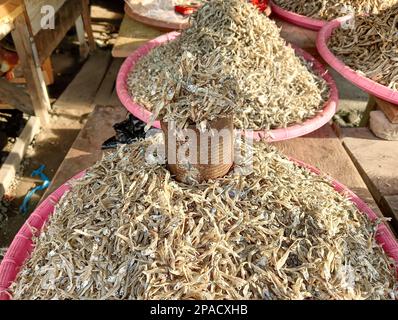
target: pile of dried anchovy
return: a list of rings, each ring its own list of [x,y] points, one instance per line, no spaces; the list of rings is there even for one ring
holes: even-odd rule
[[[193,15],[190,28],[183,31],[181,36],[177,39],[154,49],[137,63],[128,80],[131,93],[135,100],[153,112],[156,117],[166,120],[175,120],[179,127],[212,119],[235,111],[236,127],[248,129],[264,129],[284,127],[294,123],[300,123],[307,119],[315,116],[322,108],[328,94],[328,89],[324,80],[309,71],[309,67],[302,61],[280,36],[278,27],[253,5],[241,0],[212,0]]]
[[[273,0],[275,4],[287,10],[309,17],[316,18],[314,19],[330,20],[350,14],[376,14],[385,9],[389,8],[398,3],[398,0],[330,0],[326,1],[322,0],[300,0],[296,1],[286,0]]]
[[[358,71],[367,77],[398,92],[398,4],[395,7],[384,11],[378,15],[374,15],[366,17],[356,17],[355,22],[355,26],[353,29],[345,28],[339,28],[333,34],[330,41],[329,46],[336,55],[349,66],[353,69]]]
[[[334,190],[326,178],[317,176],[291,162],[272,147],[262,143],[254,146],[253,172],[246,176],[232,173],[211,183],[188,185],[175,182],[163,165],[146,163],[144,155],[152,142],[146,141],[127,146],[109,155],[89,170],[85,177],[74,183],[73,190],[63,197],[41,236],[35,240],[36,247],[31,257],[21,270],[11,292],[15,299],[306,299],[393,299],[398,297],[395,266],[374,240],[376,224],[372,223],[346,198]]]

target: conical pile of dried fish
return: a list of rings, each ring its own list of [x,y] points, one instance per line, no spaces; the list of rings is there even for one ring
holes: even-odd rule
[[[336,55],[349,66],[371,79],[398,92],[398,4],[392,8],[384,11],[378,15],[373,15],[366,17],[356,17],[355,21],[354,28],[339,28],[333,34],[330,41],[329,46]]]
[[[129,77],[128,83],[134,100],[153,112],[156,117],[166,120],[175,120],[180,128],[188,124],[210,120],[235,111],[236,126],[240,128],[260,130],[287,126],[294,123],[299,123],[316,115],[323,106],[329,91],[324,80],[309,71],[309,66],[297,56],[292,48],[288,47],[281,37],[277,26],[253,5],[241,0],[212,0],[193,15],[190,28],[184,31],[178,39],[156,48],[138,62]]]
[[[323,20],[330,20],[350,14],[378,14],[383,10],[389,8],[398,3],[398,0],[327,0],[329,1],[321,0],[299,0],[295,1],[289,0],[273,0],[274,3],[285,9],[305,16]]]
[[[163,165],[147,163],[144,156],[152,141],[144,141],[128,146],[108,155],[89,170],[85,177],[74,183],[73,189],[61,200],[43,233],[35,241],[36,247],[31,257],[21,270],[11,292],[15,299],[306,299],[393,299],[398,297],[395,266],[374,240],[376,224],[371,223],[348,199],[335,191],[327,180],[297,166],[271,147],[261,143],[254,146],[253,171],[245,177],[232,172],[225,177],[210,183],[187,185],[175,182]]]

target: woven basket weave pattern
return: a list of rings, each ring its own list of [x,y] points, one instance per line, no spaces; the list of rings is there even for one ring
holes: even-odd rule
[[[196,145],[190,145],[190,143],[195,143],[195,141],[186,141],[189,147],[189,150],[193,149],[197,150],[195,163],[185,164],[178,156],[180,148],[186,146],[184,143],[176,143],[175,147],[170,143],[169,138],[176,135],[175,131],[171,128],[169,133],[169,126],[167,122],[161,122],[161,126],[165,137],[165,142],[168,168],[178,181],[183,182],[188,182],[190,177],[200,182],[221,177],[228,173],[233,165],[234,140],[233,117],[226,117],[209,122],[209,129],[218,132],[224,131],[228,133],[223,135],[217,142],[211,139],[206,139],[212,135],[208,133],[204,135],[193,125],[187,128],[196,134]],[[203,153],[207,151],[207,159],[201,159],[204,157]],[[176,159],[176,163],[169,163],[170,159]],[[200,162],[205,160],[205,164]]]

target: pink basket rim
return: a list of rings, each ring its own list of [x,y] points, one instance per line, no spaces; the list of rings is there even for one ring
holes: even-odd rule
[[[342,61],[336,57],[328,47],[327,44],[334,30],[340,27],[342,23],[349,21],[353,16],[346,16],[331,21],[324,26],[319,32],[317,36],[316,45],[319,53],[324,60],[334,69],[346,79],[364,91],[390,103],[398,105],[398,91],[395,91],[368,78],[360,74],[348,66]]]
[[[307,120],[300,124],[295,124],[286,128],[258,131],[248,131],[242,130],[243,134],[256,140],[260,140],[264,139],[270,142],[280,141],[294,138],[305,135],[320,128],[329,122],[336,112],[338,101],[338,92],[337,87],[332,77],[325,67],[311,55],[305,51],[295,46],[292,46],[297,53],[313,64],[313,70],[327,82],[330,90],[330,95],[328,100],[325,104],[323,109],[315,116]],[[165,42],[173,40],[181,34],[177,32],[171,32],[154,39],[145,44],[132,53],[124,62],[119,71],[116,83],[116,88],[119,99],[126,109],[136,117],[146,123],[148,123],[152,113],[143,106],[136,103],[130,95],[127,85],[127,80],[129,75],[135,64],[153,48]],[[160,122],[156,120],[153,126],[160,129]]]
[[[319,31],[327,22],[326,20],[315,19],[313,18],[304,16],[284,9],[276,4],[272,1],[270,3],[272,12],[283,20],[304,28],[307,29],[315,31]]]
[[[84,176],[85,170],[76,175],[61,186],[40,204],[30,216],[21,228],[15,237],[0,264],[0,300],[7,300],[11,299],[7,291],[9,287],[16,278],[20,268],[29,256],[33,249],[31,245],[32,237],[32,227],[33,227],[40,232],[54,210],[56,205],[65,193],[71,189],[70,182],[73,180],[78,179]],[[11,250],[16,251],[18,256],[13,258]],[[23,261],[19,263],[15,259]]]
[[[16,251],[22,251],[27,249],[16,240],[23,238],[31,242],[32,234],[26,235],[25,229],[29,229],[29,223],[33,217],[40,217],[42,218],[36,228],[41,230],[54,210],[55,206],[66,192],[70,190],[70,185],[72,180],[80,178],[84,176],[86,171],[83,171],[75,176],[59,188],[44,201],[32,214],[22,227],[11,244],[10,248],[15,247]],[[18,263],[10,255],[10,249],[9,249],[0,265],[0,300],[7,300],[11,298],[7,291],[12,282],[15,280],[18,272],[23,263]],[[377,242],[382,245],[383,249],[398,265],[398,242],[391,231],[383,221],[378,227],[376,238]],[[373,221],[378,217],[374,211],[362,200],[356,194],[339,182],[327,176],[330,180],[335,190],[342,194],[346,194],[355,205],[360,212],[364,213]],[[322,172],[314,167],[291,157],[290,160],[318,175]],[[34,247],[29,247],[27,256],[24,251],[19,253],[24,257],[23,261],[29,258],[28,256],[32,251]]]

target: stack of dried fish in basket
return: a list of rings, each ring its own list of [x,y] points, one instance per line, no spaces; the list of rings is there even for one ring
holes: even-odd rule
[[[205,183],[186,185],[173,180],[163,165],[147,161],[146,153],[157,137],[122,148],[106,156],[86,173],[84,177],[73,183],[73,189],[61,199],[43,232],[35,241],[36,246],[30,259],[26,262],[11,289],[14,299],[344,299],[393,299],[398,297],[395,266],[374,239],[377,223],[372,223],[344,196],[335,191],[328,180],[294,164],[271,147],[261,143],[255,145],[253,150],[242,144],[242,167],[253,152],[253,170],[245,176],[232,172],[223,178]]]
[[[353,69],[359,72],[366,77],[398,92],[398,3],[395,6],[384,11],[377,15],[363,16],[356,17],[352,28],[339,28],[335,30],[329,42],[329,46],[336,56]]]
[[[335,191],[328,178],[319,176],[287,159],[274,148],[262,142],[251,146],[236,140],[235,168],[223,177],[203,182],[181,183],[173,178],[162,161],[155,161],[161,153],[154,146],[164,146],[163,135],[161,134],[108,153],[81,178],[73,182],[72,190],[63,196],[39,237],[34,239],[35,248],[31,256],[24,264],[9,291],[14,299],[396,299],[398,294],[396,265],[374,240],[379,221],[372,222],[345,196]],[[232,112],[236,112],[240,127],[284,126],[316,113],[323,98],[323,85],[280,39],[275,25],[248,4],[239,0],[211,1],[196,13],[192,28],[184,32],[180,39],[154,50],[150,55],[142,60],[131,76],[131,84],[134,95],[166,120],[176,120],[182,128],[192,122],[199,124]]]
[[[398,0],[330,0],[326,1],[322,0],[300,0],[296,1],[288,0],[273,0],[273,2],[284,9],[297,13],[304,16],[322,20],[330,20],[350,14],[360,14],[358,15],[377,14],[384,10],[389,8],[398,3]]]
[[[135,101],[150,110],[158,119],[175,120],[180,127],[191,124],[214,119],[222,115],[235,113],[235,127],[244,129],[265,130],[286,127],[292,124],[301,123],[307,119],[316,116],[323,107],[329,93],[326,83],[323,79],[311,72],[311,66],[297,56],[281,37],[277,26],[253,5],[241,0],[213,0],[206,4],[191,17],[191,27],[183,31],[179,38],[154,49],[147,55],[139,60],[130,74],[128,82],[131,94]]]

